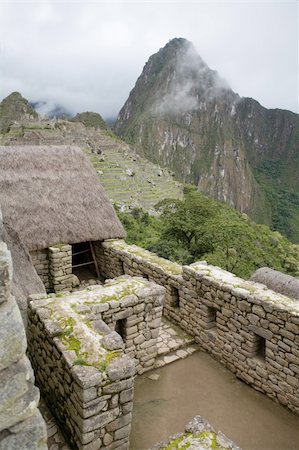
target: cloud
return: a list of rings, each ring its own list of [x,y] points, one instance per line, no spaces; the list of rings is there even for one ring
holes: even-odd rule
[[[175,63],[167,81],[167,93],[161,98],[159,98],[152,108],[154,113],[162,114],[169,113],[175,115],[185,113],[189,113],[200,107],[201,102],[209,102],[222,95],[224,90],[230,89],[229,85],[224,79],[219,76],[217,72],[211,70],[198,54],[192,44],[187,41],[177,53]]]
[[[209,66],[217,70],[240,95],[254,97],[267,107],[280,107],[295,111],[298,107],[298,17],[296,2],[230,2],[135,2],[101,2],[53,1],[25,2],[18,0],[0,2],[0,99],[17,89],[31,101],[44,101],[62,105],[73,113],[88,110],[98,112],[104,116],[115,116],[123,105],[149,57],[174,37],[184,37],[193,42],[196,49]]]

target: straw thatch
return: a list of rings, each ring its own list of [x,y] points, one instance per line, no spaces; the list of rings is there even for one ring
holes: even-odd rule
[[[74,243],[124,237],[125,233],[102,187],[98,181],[97,176],[88,159],[78,147],[72,146],[12,146],[8,147],[0,147],[0,203],[2,210],[4,223],[17,232],[22,242],[28,250],[35,250],[45,248],[58,243]]]
[[[274,291],[295,299],[299,300],[299,279],[293,277],[267,267],[264,267],[257,270],[252,276],[249,280],[261,283],[265,285],[270,289]]]

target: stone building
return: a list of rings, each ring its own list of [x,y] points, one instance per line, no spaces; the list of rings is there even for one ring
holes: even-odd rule
[[[133,403],[134,376],[154,368],[157,354],[157,340],[163,315],[193,337],[198,345],[250,386],[299,414],[299,305],[297,299],[277,293],[258,283],[243,280],[230,273],[201,261],[187,266],[176,264],[138,247],[126,244],[122,239],[125,233],[88,160],[79,148],[67,146],[0,147],[0,204],[3,209],[4,228],[3,237],[12,254],[14,269],[13,292],[23,311],[23,318],[28,321],[28,351],[39,388],[73,448],[84,450],[128,450]],[[81,268],[92,270],[105,284],[70,293],[74,273]],[[10,279],[7,273],[7,252],[4,246],[4,272],[1,274],[1,249],[0,245],[0,312],[13,303],[10,294]],[[23,340],[22,353],[17,352],[7,365],[16,363],[24,357],[25,345]],[[3,339],[9,337],[10,327],[2,327]],[[9,436],[11,424],[9,422],[0,438]],[[8,416],[5,406],[3,416]],[[33,377],[30,386],[33,390]]]
[[[24,319],[28,294],[47,291],[54,292],[72,287],[73,272],[81,268],[93,271],[95,276],[99,275],[94,255],[93,242],[114,238],[120,238],[125,236],[124,230],[116,215],[110,202],[98,180],[97,176],[88,159],[78,147],[72,146],[9,146],[0,148],[0,200],[5,228],[4,239],[12,253],[14,264],[14,275],[13,292],[17,297]],[[40,278],[36,277],[36,271]]]

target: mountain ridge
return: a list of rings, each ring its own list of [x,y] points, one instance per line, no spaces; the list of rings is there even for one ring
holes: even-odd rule
[[[118,116],[114,129],[119,136],[136,147],[138,152],[152,161],[172,169],[180,181],[196,184],[201,192],[219,200],[226,202],[240,211],[247,213],[258,222],[265,223],[285,233],[295,241],[299,241],[299,200],[296,194],[299,190],[299,155],[297,142],[299,137],[299,116],[293,112],[277,109],[268,110],[253,99],[237,95],[218,74],[207,66],[189,41],[181,38],[176,38],[150,57]],[[277,209],[277,202],[281,198],[285,206],[283,215]],[[275,177],[272,173],[273,164],[277,168]],[[289,205],[289,218],[284,217],[287,209]]]

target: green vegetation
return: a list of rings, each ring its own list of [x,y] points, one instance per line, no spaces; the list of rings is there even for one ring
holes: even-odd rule
[[[165,447],[160,450],[178,450],[178,449],[182,450],[187,449],[192,446],[193,449],[196,443],[199,448],[213,449],[217,450],[224,449],[224,447],[220,447],[217,441],[217,436],[215,432],[211,431],[204,431],[196,434],[188,433],[174,439]]]
[[[96,129],[109,130],[109,128],[104,120],[101,116],[100,114],[93,112],[84,112],[82,113],[78,113],[75,117],[70,120],[74,122],[79,122],[83,123],[86,127],[92,127]]]
[[[5,133],[9,132],[11,127],[15,122],[22,123],[25,121],[27,122],[27,126],[29,126],[28,122],[33,119],[37,119],[38,115],[26,99],[22,97],[20,93],[14,92],[0,102],[0,133]]]
[[[193,183],[213,198],[225,198],[239,210],[246,210],[252,219],[267,225],[283,234],[292,241],[299,243],[299,154],[298,150],[299,134],[299,116],[289,111],[274,109],[268,110],[251,98],[240,98],[228,87],[219,90],[218,75],[208,67],[196,52],[191,43],[182,39],[173,39],[157,52],[150,57],[136,83],[119,115],[114,127],[117,134],[136,148],[139,153],[153,162],[173,170],[177,179],[183,182]],[[186,94],[186,107],[183,101],[177,102],[179,92]]]
[[[268,202],[271,208],[271,228],[285,234],[290,239],[299,242],[299,193],[281,186],[277,181],[287,169],[282,161],[266,160],[255,170],[255,177],[265,193]]]
[[[198,192],[194,187],[188,186],[185,190],[183,200],[174,199],[164,200],[156,204],[156,210],[160,213],[159,217],[153,217],[139,208],[127,213],[116,211],[127,232],[127,243],[136,244],[156,253],[160,256],[182,264],[189,264],[198,260],[205,260],[211,264],[219,266],[243,278],[248,278],[259,267],[267,266],[295,276],[299,276],[299,247],[290,242],[278,232],[271,231],[267,226],[257,224],[249,219],[247,215],[239,213],[225,204],[209,199]]]

